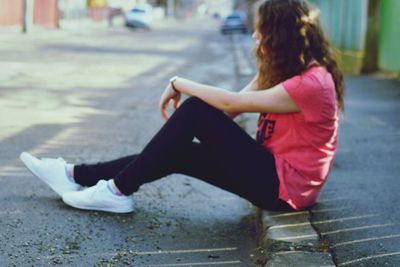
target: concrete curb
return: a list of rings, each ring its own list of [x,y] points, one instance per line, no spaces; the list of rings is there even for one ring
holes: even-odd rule
[[[236,71],[237,75],[242,76],[250,76],[254,75],[254,69],[253,65],[249,59],[246,55],[242,46],[238,35],[230,35],[231,42],[234,55],[234,59],[236,67]]]
[[[336,266],[333,261],[331,256],[320,242],[318,233],[315,231],[310,222],[311,215],[310,211],[288,212],[266,211],[257,208],[257,224],[259,228],[259,249],[257,257],[259,262],[265,267],[303,267],[322,266],[327,267]],[[237,75],[242,76],[249,76],[254,75],[254,64],[246,54],[247,48],[243,47],[240,37],[233,35],[231,38],[235,60]],[[245,120],[248,129],[255,129],[257,121],[257,116],[248,115]]]
[[[264,255],[265,267],[285,267],[290,266],[294,267],[315,266],[322,266],[327,267],[336,266],[333,261],[331,256],[328,252],[324,252],[325,248],[320,243],[318,234],[311,225],[310,220],[310,211],[287,212],[266,211],[259,209],[257,219],[260,228],[259,235],[260,246],[264,251]]]

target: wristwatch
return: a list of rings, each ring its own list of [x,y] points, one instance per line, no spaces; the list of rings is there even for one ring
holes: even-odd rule
[[[171,78],[170,81],[172,87],[174,91],[179,92],[176,88],[174,84],[174,82],[180,77],[177,76],[175,76]]]

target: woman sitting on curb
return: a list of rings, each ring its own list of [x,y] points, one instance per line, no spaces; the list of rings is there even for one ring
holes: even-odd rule
[[[261,3],[258,9],[256,27],[253,37],[256,43],[256,56],[258,63],[258,74],[239,94],[174,76],[163,93],[159,102],[160,111],[166,122],[140,153],[103,163],[74,165],[67,163],[61,159],[38,159],[23,151],[20,157],[28,169],[58,193],[66,204],[79,209],[124,213],[133,211],[133,194],[142,185],[174,173],[179,173],[194,177],[243,197],[262,209],[275,209],[285,204],[295,210],[306,209],[315,203],[331,169],[337,146],[338,125],[340,112],[344,106],[344,85],[342,75],[336,64],[331,48],[320,26],[317,10],[311,7],[306,0],[269,0]],[[245,112],[260,112],[256,141],[232,120],[232,116]],[[166,111],[172,101],[175,110],[170,119]],[[180,106],[181,94],[191,96]],[[201,141],[194,143],[194,137]]]

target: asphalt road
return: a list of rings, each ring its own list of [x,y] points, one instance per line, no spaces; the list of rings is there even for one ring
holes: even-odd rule
[[[139,151],[163,123],[157,108],[158,99],[169,78],[176,74],[199,81],[231,89],[237,89],[238,81],[235,77],[231,43],[227,38],[218,34],[216,23],[186,22],[181,24],[167,23],[150,32],[135,32],[117,27],[109,29],[98,26],[82,26],[78,29],[66,28],[59,31],[37,30],[24,37],[9,30],[0,34],[0,161],[0,266],[213,266],[252,266],[252,254],[256,246],[253,209],[247,201],[191,178],[175,175],[144,186],[135,195],[135,213],[126,215],[79,211],[68,207],[46,186],[24,169],[17,158],[22,151],[29,151],[38,156],[54,157],[61,156],[70,162],[77,163],[112,159]]]
[[[322,242],[324,246],[329,245],[337,266],[400,266],[400,220],[399,201],[400,183],[399,179],[400,167],[400,80],[374,76],[363,76],[359,77],[347,77],[346,111],[341,125],[339,150],[332,172],[316,206],[313,210],[313,224],[326,242]]]

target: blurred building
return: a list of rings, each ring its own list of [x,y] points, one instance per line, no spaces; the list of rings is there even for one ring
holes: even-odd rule
[[[336,51],[339,62],[344,72],[357,74],[363,70],[368,71],[373,71],[377,69],[400,72],[400,50],[398,49],[400,41],[400,19],[399,21],[400,4],[400,0],[309,0],[321,10],[321,20],[324,28],[333,44],[337,49]]]
[[[31,23],[48,27],[58,27],[59,23],[59,17],[58,0],[0,0],[0,26],[16,26],[24,24],[24,18],[28,19],[28,23]]]
[[[89,11],[89,16],[94,20],[98,21],[106,19],[112,20],[113,17],[122,15],[125,12],[131,9],[136,5],[152,4],[156,1],[148,0],[87,0],[87,7]]]
[[[22,1],[14,0],[0,0],[0,25],[18,25],[21,23],[22,17]]]
[[[85,18],[88,16],[87,5],[86,1],[78,0],[59,0],[59,4],[60,16],[63,19],[78,19]]]
[[[96,21],[106,20],[110,15],[121,15],[125,11],[130,9],[137,4],[155,3],[155,0],[69,0],[0,0],[0,26],[21,26],[25,22],[29,25],[37,25],[55,28],[59,26],[60,19],[64,19],[68,20],[75,19],[90,18]]]

